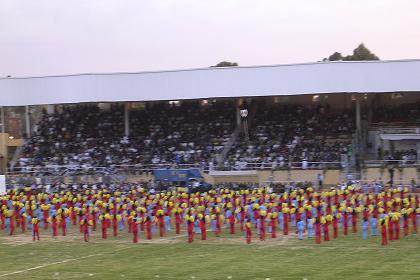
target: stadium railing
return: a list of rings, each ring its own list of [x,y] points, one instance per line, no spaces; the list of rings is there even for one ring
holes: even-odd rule
[[[420,166],[420,160],[365,160],[364,163],[365,167],[378,167],[382,168],[397,167],[413,167]]]
[[[218,166],[213,169],[222,171],[241,170],[279,170],[302,169],[338,169],[342,168],[342,162],[305,162],[307,163],[299,162],[287,162],[282,164],[275,162],[241,162],[237,165]]]
[[[204,172],[208,172],[210,169],[222,171],[245,170],[277,170],[300,169],[334,169],[341,168],[341,162],[306,162],[306,164],[301,162],[288,162],[284,164],[265,162],[241,162],[240,166],[230,165],[232,164],[226,165],[210,167],[210,165],[201,163],[191,164],[141,164],[131,165],[127,164],[111,165],[109,167],[95,166],[65,165],[28,166],[24,167],[16,167],[8,171],[8,175],[21,174],[60,174],[89,173],[87,174],[98,173],[105,174],[122,173],[135,174],[145,172],[151,172],[157,169],[180,169],[197,168]]]
[[[109,167],[97,166],[63,165],[30,166],[22,167],[16,167],[8,171],[7,175],[18,175],[22,174],[35,176],[40,174],[49,175],[58,175],[87,174],[105,174],[103,175],[120,174],[139,175],[150,172],[157,169],[180,169],[197,168],[206,173],[212,170],[218,171],[253,170],[284,170],[339,169],[343,169],[342,162],[332,162],[289,162],[282,164],[274,162],[241,162],[237,165],[233,164],[223,165],[211,167],[207,164],[200,163],[192,164],[141,164],[131,165],[127,164],[111,165]],[[420,167],[420,160],[367,160],[363,162],[364,167],[392,168],[413,167]]]

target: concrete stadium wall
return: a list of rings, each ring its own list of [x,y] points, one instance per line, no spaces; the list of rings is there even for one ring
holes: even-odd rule
[[[202,173],[205,182],[212,184],[229,183],[256,183],[263,184],[269,182],[286,182],[290,181],[299,182],[309,181],[316,182],[319,173],[324,176],[324,185],[335,185],[343,182],[345,178],[345,173],[340,170],[292,170],[288,171],[284,170],[280,171],[260,170],[254,175],[250,175],[236,176],[232,175],[228,176],[218,176]],[[394,176],[394,180],[397,185],[401,180],[403,184],[409,184],[413,178],[416,183],[420,183],[420,168],[408,167],[407,168],[395,169]],[[390,181],[388,169],[380,168],[366,168],[362,170],[362,180],[371,181]],[[67,176],[62,178],[63,182],[70,184],[75,183],[86,183],[90,184],[104,182],[106,181],[106,177],[102,177],[97,175],[83,175],[81,176]],[[121,175],[120,179],[125,182],[136,183],[149,182],[153,180],[153,173],[145,173],[141,175]]]
[[[413,178],[416,182],[420,182],[420,171],[418,168],[412,167],[408,167],[404,168],[400,168],[402,169],[395,168],[394,171],[394,180],[397,181],[399,180],[404,181],[411,181]],[[388,169],[384,168],[366,168],[362,170],[362,180],[380,180],[389,181],[390,179],[390,175]]]
[[[262,184],[266,182],[283,182],[292,181],[296,182],[311,181],[316,181],[319,173],[323,175],[324,179],[323,183],[327,185],[335,185],[340,183],[346,178],[345,173],[341,170],[293,170],[285,171],[287,170],[277,171],[261,170],[254,176],[211,176],[207,174],[203,174],[204,180],[210,184],[225,183],[258,183]],[[408,183],[413,179],[417,182],[420,182],[420,170],[414,167],[406,167],[408,168],[395,169],[394,176],[394,182],[402,181]],[[362,180],[372,181],[379,180],[389,181],[390,179],[388,170],[379,168],[366,168],[362,170]]]
[[[13,146],[18,147],[23,145],[24,140],[20,138],[21,139],[10,139],[8,135],[7,138],[7,145],[9,146]],[[6,133],[5,133],[5,134],[9,135]]]
[[[69,176],[63,177],[63,182],[68,184],[79,183],[93,184],[98,183],[105,182],[109,181],[107,179],[108,176],[88,175],[78,175],[76,176]],[[153,180],[153,175],[150,173],[145,174],[141,175],[125,175],[121,176],[121,178],[124,182],[131,183],[137,183],[148,182],[152,180]]]
[[[289,171],[284,170],[282,171],[258,171],[259,182],[261,183],[269,181],[277,182],[288,181],[316,181],[318,177],[318,173],[324,176],[324,184],[335,184],[340,182],[340,178],[341,174],[340,170],[287,170]]]
[[[212,184],[223,183],[258,183],[262,184],[266,182],[270,182],[305,181],[316,181],[319,173],[323,175],[325,184],[338,184],[341,180],[342,175],[340,170],[292,170],[288,171],[284,170],[278,171],[263,170],[259,171],[258,170],[256,175],[234,176],[235,175],[227,176],[212,176],[208,174],[203,174],[204,180],[208,183]]]
[[[150,174],[138,175],[128,175],[126,179],[126,182],[135,183],[144,182],[148,182],[153,180],[153,176],[152,173],[148,173]]]
[[[14,155],[9,155],[9,147],[18,147],[23,145],[23,139],[18,139],[16,138],[10,139],[8,133],[0,133],[0,174],[4,174],[8,161],[9,156],[13,156]]]
[[[4,174],[6,169],[8,156],[8,144],[10,139],[9,138],[9,134],[7,133],[0,133],[0,174]]]

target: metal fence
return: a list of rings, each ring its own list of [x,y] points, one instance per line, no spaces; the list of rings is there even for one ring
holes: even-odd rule
[[[420,165],[420,160],[368,160],[364,161],[364,166],[367,167],[378,167],[382,168],[393,167],[419,167]]]
[[[111,165],[107,167],[97,166],[64,165],[31,166],[15,168],[9,170],[8,175],[25,174],[30,174],[34,175],[39,174],[53,175],[66,174],[108,174],[123,173],[135,175],[138,175],[144,172],[151,172],[157,169],[180,169],[197,168],[202,171],[207,172],[211,170],[227,171],[242,170],[278,170],[301,169],[334,169],[341,168],[342,166],[341,162],[289,162],[282,164],[275,162],[242,162],[237,165],[230,164],[226,165],[214,166],[207,164],[203,164],[199,163],[195,164],[148,164],[126,165],[128,164]]]
[[[40,178],[43,182],[50,184],[60,182],[66,177],[75,182],[82,180],[97,180],[107,182],[112,182],[124,181],[126,176],[135,175],[148,175],[156,169],[180,169],[197,168],[206,173],[210,171],[239,171],[262,170],[269,170],[273,171],[282,170],[314,170],[343,169],[343,162],[289,162],[282,164],[275,162],[241,162],[240,164],[234,165],[228,165],[214,166],[207,164],[144,164],[130,165],[126,164],[112,165],[108,167],[94,166],[58,165],[52,165],[33,167],[27,167],[15,168],[7,173],[7,179],[21,182],[25,184],[33,183]],[[394,160],[368,160],[363,163],[363,167],[392,168],[415,167],[420,168],[420,161]]]
[[[245,170],[287,170],[300,169],[304,170],[309,169],[338,169],[342,168],[342,162],[288,162],[281,164],[277,162],[254,162],[250,163],[246,162],[242,162],[236,165],[218,166],[213,169],[215,170],[222,171]]]

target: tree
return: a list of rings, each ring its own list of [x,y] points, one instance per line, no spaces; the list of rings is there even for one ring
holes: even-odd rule
[[[335,61],[339,60],[348,61],[364,61],[375,60],[379,60],[379,56],[378,58],[374,53],[372,53],[362,42],[358,47],[353,50],[353,54],[352,55],[348,55],[344,57],[338,52],[336,52],[327,58],[324,58],[323,61]]]
[[[238,66],[238,63],[234,62],[223,61],[221,62],[220,62],[214,66],[210,66],[213,67],[231,67]]]
[[[343,60],[343,58],[342,54],[338,52],[335,52],[327,58],[324,58],[323,61],[338,61]]]
[[[362,42],[357,48],[353,50],[353,55],[347,56],[344,58],[343,59],[343,60],[354,61],[362,61],[375,60],[379,60],[379,56],[378,58],[374,53],[372,53]]]

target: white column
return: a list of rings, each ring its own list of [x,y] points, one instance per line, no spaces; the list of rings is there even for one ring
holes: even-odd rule
[[[4,133],[5,133],[5,114],[4,112],[5,108],[3,105],[1,108],[1,125],[2,123],[1,132]]]
[[[53,114],[55,110],[55,105],[47,105],[46,109],[48,114]]]
[[[241,120],[240,111],[239,107],[237,107],[236,112],[236,116],[237,126],[240,126],[241,124]]]
[[[356,134],[357,140],[356,145],[358,146],[354,148],[356,148],[354,152],[353,150],[354,155],[359,154],[360,154],[362,147],[361,148],[362,142],[362,132],[361,115],[360,96],[358,95],[356,95]]]
[[[360,100],[359,96],[356,96],[356,127],[358,132],[360,133],[362,128],[361,127],[361,115]]]
[[[129,137],[128,136],[130,135],[130,131],[129,116],[129,104],[127,101],[124,105],[124,126],[125,136]]]
[[[32,137],[31,136],[30,119],[30,115],[29,106],[27,106],[29,105],[25,106],[25,123],[27,139],[28,138]]]

